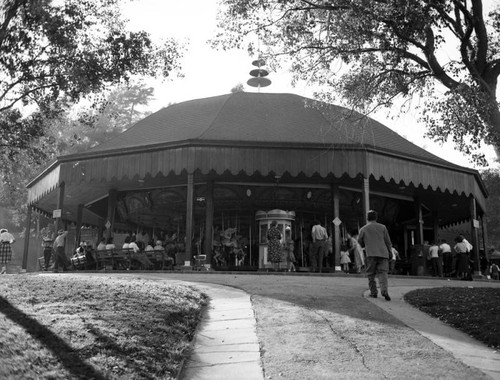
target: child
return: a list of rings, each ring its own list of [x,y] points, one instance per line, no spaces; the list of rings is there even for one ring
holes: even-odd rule
[[[490,267],[490,274],[492,279],[495,280],[499,280],[499,275],[500,269],[497,265],[496,263],[492,263],[492,264]]]
[[[340,262],[343,270],[346,274],[349,273],[349,263],[351,263],[351,261],[349,255],[349,250],[347,246],[348,245],[342,244],[341,247],[340,258]]]

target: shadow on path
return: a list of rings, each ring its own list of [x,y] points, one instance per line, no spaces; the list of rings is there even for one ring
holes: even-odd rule
[[[27,333],[37,340],[55,355],[58,360],[75,378],[86,379],[105,380],[106,378],[94,368],[83,360],[66,342],[47,328],[12,305],[4,298],[0,296],[0,313],[2,313],[14,323],[24,328]]]

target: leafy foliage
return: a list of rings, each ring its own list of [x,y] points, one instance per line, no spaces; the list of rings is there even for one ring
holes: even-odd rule
[[[101,93],[111,86],[126,82],[135,75],[166,77],[177,68],[182,47],[172,40],[167,40],[160,46],[155,45],[146,32],[128,32],[120,12],[120,0],[66,0],[62,1],[40,0],[5,0],[0,5],[0,39],[0,122],[3,126],[1,152],[4,159],[14,160],[20,151],[30,150],[36,141],[45,134],[48,120],[52,120],[67,107],[85,97]],[[27,155],[33,159],[43,156],[45,150],[34,149]]]
[[[223,0],[220,15],[220,31],[213,44],[221,48],[244,47],[268,59],[272,67],[280,66],[285,58],[291,58],[294,80],[302,79],[321,86],[316,96],[328,101],[338,101],[368,114],[380,107],[389,107],[414,98],[425,99],[421,106],[422,118],[428,125],[428,136],[440,141],[453,140],[458,149],[471,156],[475,162],[485,164],[484,155],[480,149],[483,142],[500,148],[500,112],[496,98],[498,77],[500,73],[500,12],[496,8],[485,19],[482,0],[447,0],[389,1],[344,0],[334,1],[297,0]],[[255,42],[245,38],[257,34],[260,44],[257,48]]]
[[[46,125],[44,132],[38,131],[38,138],[30,142],[29,146],[21,145],[26,143],[21,139],[20,143],[21,149],[8,149],[2,152],[15,156],[15,160],[9,161],[8,157],[3,161],[10,163],[2,169],[4,181],[0,185],[0,204],[8,207],[11,211],[11,222],[13,226],[23,225],[27,192],[26,185],[52,161],[58,156],[80,152],[95,146],[114,137],[148,114],[143,109],[153,97],[153,88],[147,86],[141,82],[117,87],[109,91],[109,95],[98,104],[88,104],[84,106],[61,109],[54,113],[52,119],[42,120],[42,113],[35,113],[24,119],[13,119],[30,126]],[[0,112],[0,115],[12,114],[21,116],[17,110]],[[30,136],[35,136],[35,132],[31,132]]]

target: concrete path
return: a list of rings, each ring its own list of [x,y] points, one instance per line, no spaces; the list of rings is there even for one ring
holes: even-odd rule
[[[184,364],[180,379],[191,380],[216,380],[221,379],[260,380],[264,378],[261,364],[259,344],[256,333],[256,323],[249,295],[243,291],[220,285],[205,285],[197,284],[196,286],[209,296],[210,301],[198,329],[194,342],[192,355]]]
[[[299,306],[308,308],[333,307],[327,303],[337,303],[341,299],[347,301],[338,309],[331,309],[338,313],[363,318],[361,314],[349,314],[350,308],[356,305],[355,299],[363,295],[371,304],[380,308],[446,351],[469,367],[477,369],[490,378],[500,380],[500,353],[488,347],[482,343],[407,304],[403,299],[403,295],[409,291],[420,288],[446,286],[460,287],[469,285],[459,281],[446,281],[430,278],[390,277],[390,290],[392,301],[387,301],[381,297],[374,299],[368,297],[366,278],[343,276],[266,276],[250,274],[177,274],[143,273],[125,275],[165,281],[186,283],[199,289],[209,296],[210,300],[194,340],[192,356],[184,363],[179,379],[184,380],[208,379],[213,380],[254,379],[262,380],[264,376],[263,363],[266,357],[261,357],[259,342],[256,333],[256,323],[250,295],[283,301],[296,301]],[[478,282],[473,286],[490,287],[500,287],[500,282]],[[457,374],[456,378],[465,378]]]
[[[390,287],[390,295],[392,300],[389,302],[382,297],[376,299],[369,297],[369,291],[364,292],[364,297],[373,303],[398,319],[411,328],[423,335],[442,348],[450,352],[458,359],[469,366],[477,368],[491,377],[496,380],[500,380],[500,353],[460,331],[453,328],[442,322],[411,306],[403,300],[403,296],[408,292],[418,287]],[[419,286],[420,289],[426,286]]]
[[[197,283],[196,287],[200,289],[210,297],[210,302],[196,335],[191,358],[185,363],[180,380],[223,380],[227,379],[252,380],[264,380],[258,340],[256,334],[256,323],[250,297],[246,292],[222,285]],[[369,290],[364,293],[365,298],[439,346],[452,353],[455,357],[469,366],[477,368],[495,380],[500,380],[500,353],[488,347],[482,343],[407,304],[403,299],[404,294],[422,286],[402,286],[390,288],[391,302],[381,297],[374,299],[368,296]]]

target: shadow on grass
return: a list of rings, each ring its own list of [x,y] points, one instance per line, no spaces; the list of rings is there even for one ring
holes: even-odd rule
[[[0,313],[2,313],[14,323],[24,328],[26,332],[52,352],[58,360],[71,374],[77,378],[86,379],[105,380],[106,378],[94,368],[83,360],[66,342],[47,328],[12,305],[7,300],[0,296]]]

